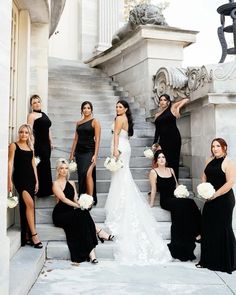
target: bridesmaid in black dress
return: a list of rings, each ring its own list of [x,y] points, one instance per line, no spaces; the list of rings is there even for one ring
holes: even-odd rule
[[[41,111],[41,98],[37,95],[33,95],[30,99],[30,104],[32,108],[32,113],[29,114],[27,122],[32,126],[35,140],[34,146],[35,156],[40,158],[40,162],[37,166],[37,169],[39,181],[39,189],[37,193],[37,197],[44,197],[52,195],[52,186],[51,165],[50,161],[52,144],[51,136],[49,128],[51,127],[51,121],[45,113]]]
[[[204,267],[216,271],[226,272],[230,274],[236,269],[236,243],[234,233],[232,227],[232,219],[233,209],[235,205],[235,198],[232,188],[235,182],[236,170],[234,163],[227,158],[227,145],[224,139],[220,138],[217,138],[212,141],[211,146],[212,157],[208,160],[202,177],[202,181],[211,183],[216,191],[212,197],[206,202],[205,202],[202,214],[202,220],[201,255],[199,263],[195,266],[200,267]]]
[[[75,157],[77,162],[78,170],[79,195],[86,193],[94,197],[94,205],[98,204],[97,203],[96,184],[96,163],[99,149],[101,130],[100,123],[92,116],[93,107],[90,101],[84,101],[81,106],[82,119],[77,122],[75,134],[71,150],[70,159],[71,161]]]
[[[58,159],[56,168],[57,172],[57,178],[53,184],[53,191],[58,201],[53,211],[52,215],[55,226],[62,227],[65,231],[68,247],[70,251],[71,257],[71,261],[79,263],[85,261],[90,261],[94,264],[98,262],[95,255],[95,248],[98,243],[96,235],[96,228],[88,210],[80,210],[78,202],[78,198],[75,187],[75,183],[68,180],[69,176],[68,166],[68,162],[64,159]]]
[[[33,138],[32,131],[30,125],[25,124],[20,127],[18,132],[19,138],[17,142],[10,144],[9,148],[8,171],[8,191],[11,192],[13,188],[12,179],[15,187],[19,195],[20,214],[21,232],[21,245],[24,246],[28,243],[36,248],[42,248],[43,246],[38,237],[36,232],[35,225],[34,196],[38,189],[38,183],[37,172],[33,155]]]
[[[157,189],[160,194],[160,204],[163,209],[170,211],[172,224],[171,227],[171,241],[168,245],[172,257],[182,261],[193,260],[196,258],[194,254],[195,244],[196,238],[200,235],[201,214],[194,200],[186,198],[176,198],[174,195],[174,190],[178,184],[173,169],[166,166],[166,159],[162,150],[158,150],[155,154],[154,161],[156,167],[151,170],[149,175],[151,186],[151,200],[154,201]]]
[[[173,168],[177,179],[178,179],[179,175],[179,164],[181,145],[181,136],[176,124],[176,118],[180,118],[180,110],[190,99],[183,99],[180,101],[171,104],[170,96],[166,94],[162,94],[159,99],[159,104],[160,110],[155,116],[155,126],[156,128],[155,133],[154,140],[153,144],[159,144],[165,155],[169,167]]]

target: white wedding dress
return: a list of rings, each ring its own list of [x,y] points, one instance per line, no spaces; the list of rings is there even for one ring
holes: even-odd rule
[[[105,224],[116,237],[116,245],[114,250],[115,260],[123,264],[142,264],[140,265],[165,263],[171,260],[168,248],[162,238],[156,221],[151,212],[151,209],[139,190],[134,181],[129,167],[129,163],[131,154],[131,149],[128,136],[128,132],[122,129],[119,135],[119,144],[118,148],[121,152],[120,159],[123,161],[124,167],[117,171],[112,173],[111,183],[105,208],[106,212],[106,219]],[[113,140],[112,142],[112,151],[113,149]]]

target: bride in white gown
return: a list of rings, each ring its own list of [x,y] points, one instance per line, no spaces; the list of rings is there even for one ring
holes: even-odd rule
[[[112,144],[111,149],[114,157],[118,157],[123,161],[124,167],[112,173],[111,183],[107,200],[105,207],[106,211],[106,219],[105,223],[116,237],[115,258],[118,262],[128,264],[155,264],[162,263],[172,260],[166,244],[162,239],[158,225],[152,214],[147,202],[136,185],[132,177],[129,164],[131,153],[131,149],[128,137],[133,135],[133,129],[132,116],[127,101],[121,100],[116,103],[116,110],[117,116],[115,120]]]

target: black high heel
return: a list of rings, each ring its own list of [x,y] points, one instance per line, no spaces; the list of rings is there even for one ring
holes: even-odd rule
[[[35,244],[32,239],[32,246],[37,249],[39,249],[43,248],[43,245],[41,241]],[[36,236],[37,234],[36,232],[33,236],[32,234],[32,237]]]
[[[91,260],[91,263],[94,264],[98,264],[98,260],[95,258]]]
[[[101,243],[104,243],[104,238],[100,237],[99,234],[102,230],[101,228],[97,233],[97,236]]]

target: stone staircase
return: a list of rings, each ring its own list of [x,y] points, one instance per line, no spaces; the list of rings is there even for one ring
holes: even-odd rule
[[[131,164],[131,171],[134,179],[141,191],[147,196],[147,193],[150,189],[148,178],[148,174],[150,170],[151,161],[145,158],[143,154],[144,147],[152,145],[154,130],[152,124],[145,121],[144,110],[140,108],[133,98],[129,97],[127,92],[99,69],[92,69],[78,62],[61,60],[53,58],[49,60],[49,91],[48,114],[53,123],[52,128],[53,143],[55,148],[53,151],[51,160],[53,177],[55,178],[55,162],[60,157],[64,157],[68,159],[76,124],[80,117],[80,105],[85,100],[91,101],[94,107],[94,117],[100,121],[102,130],[99,158],[97,162],[97,180],[98,202],[97,206],[90,211],[95,223],[104,227],[105,214],[104,205],[105,204],[110,183],[110,172],[103,167],[104,160],[110,154],[111,126],[115,116],[115,105],[118,99],[123,98],[129,102],[134,118],[134,126],[135,132],[131,142],[132,149]],[[46,258],[51,259],[69,259],[69,252],[66,245],[64,231],[53,226],[51,216],[55,201],[53,197],[43,198],[36,201],[36,214],[37,230],[42,241],[46,242]],[[168,212],[157,206],[151,210],[160,226],[163,236],[167,241],[170,237],[170,216]],[[113,250],[115,246],[113,242],[105,242],[102,246],[100,243],[96,249],[98,259],[113,259]],[[191,181],[189,178],[189,170],[185,167],[180,167],[180,183],[185,184],[191,191]],[[71,179],[77,181],[77,173],[71,173]]]

